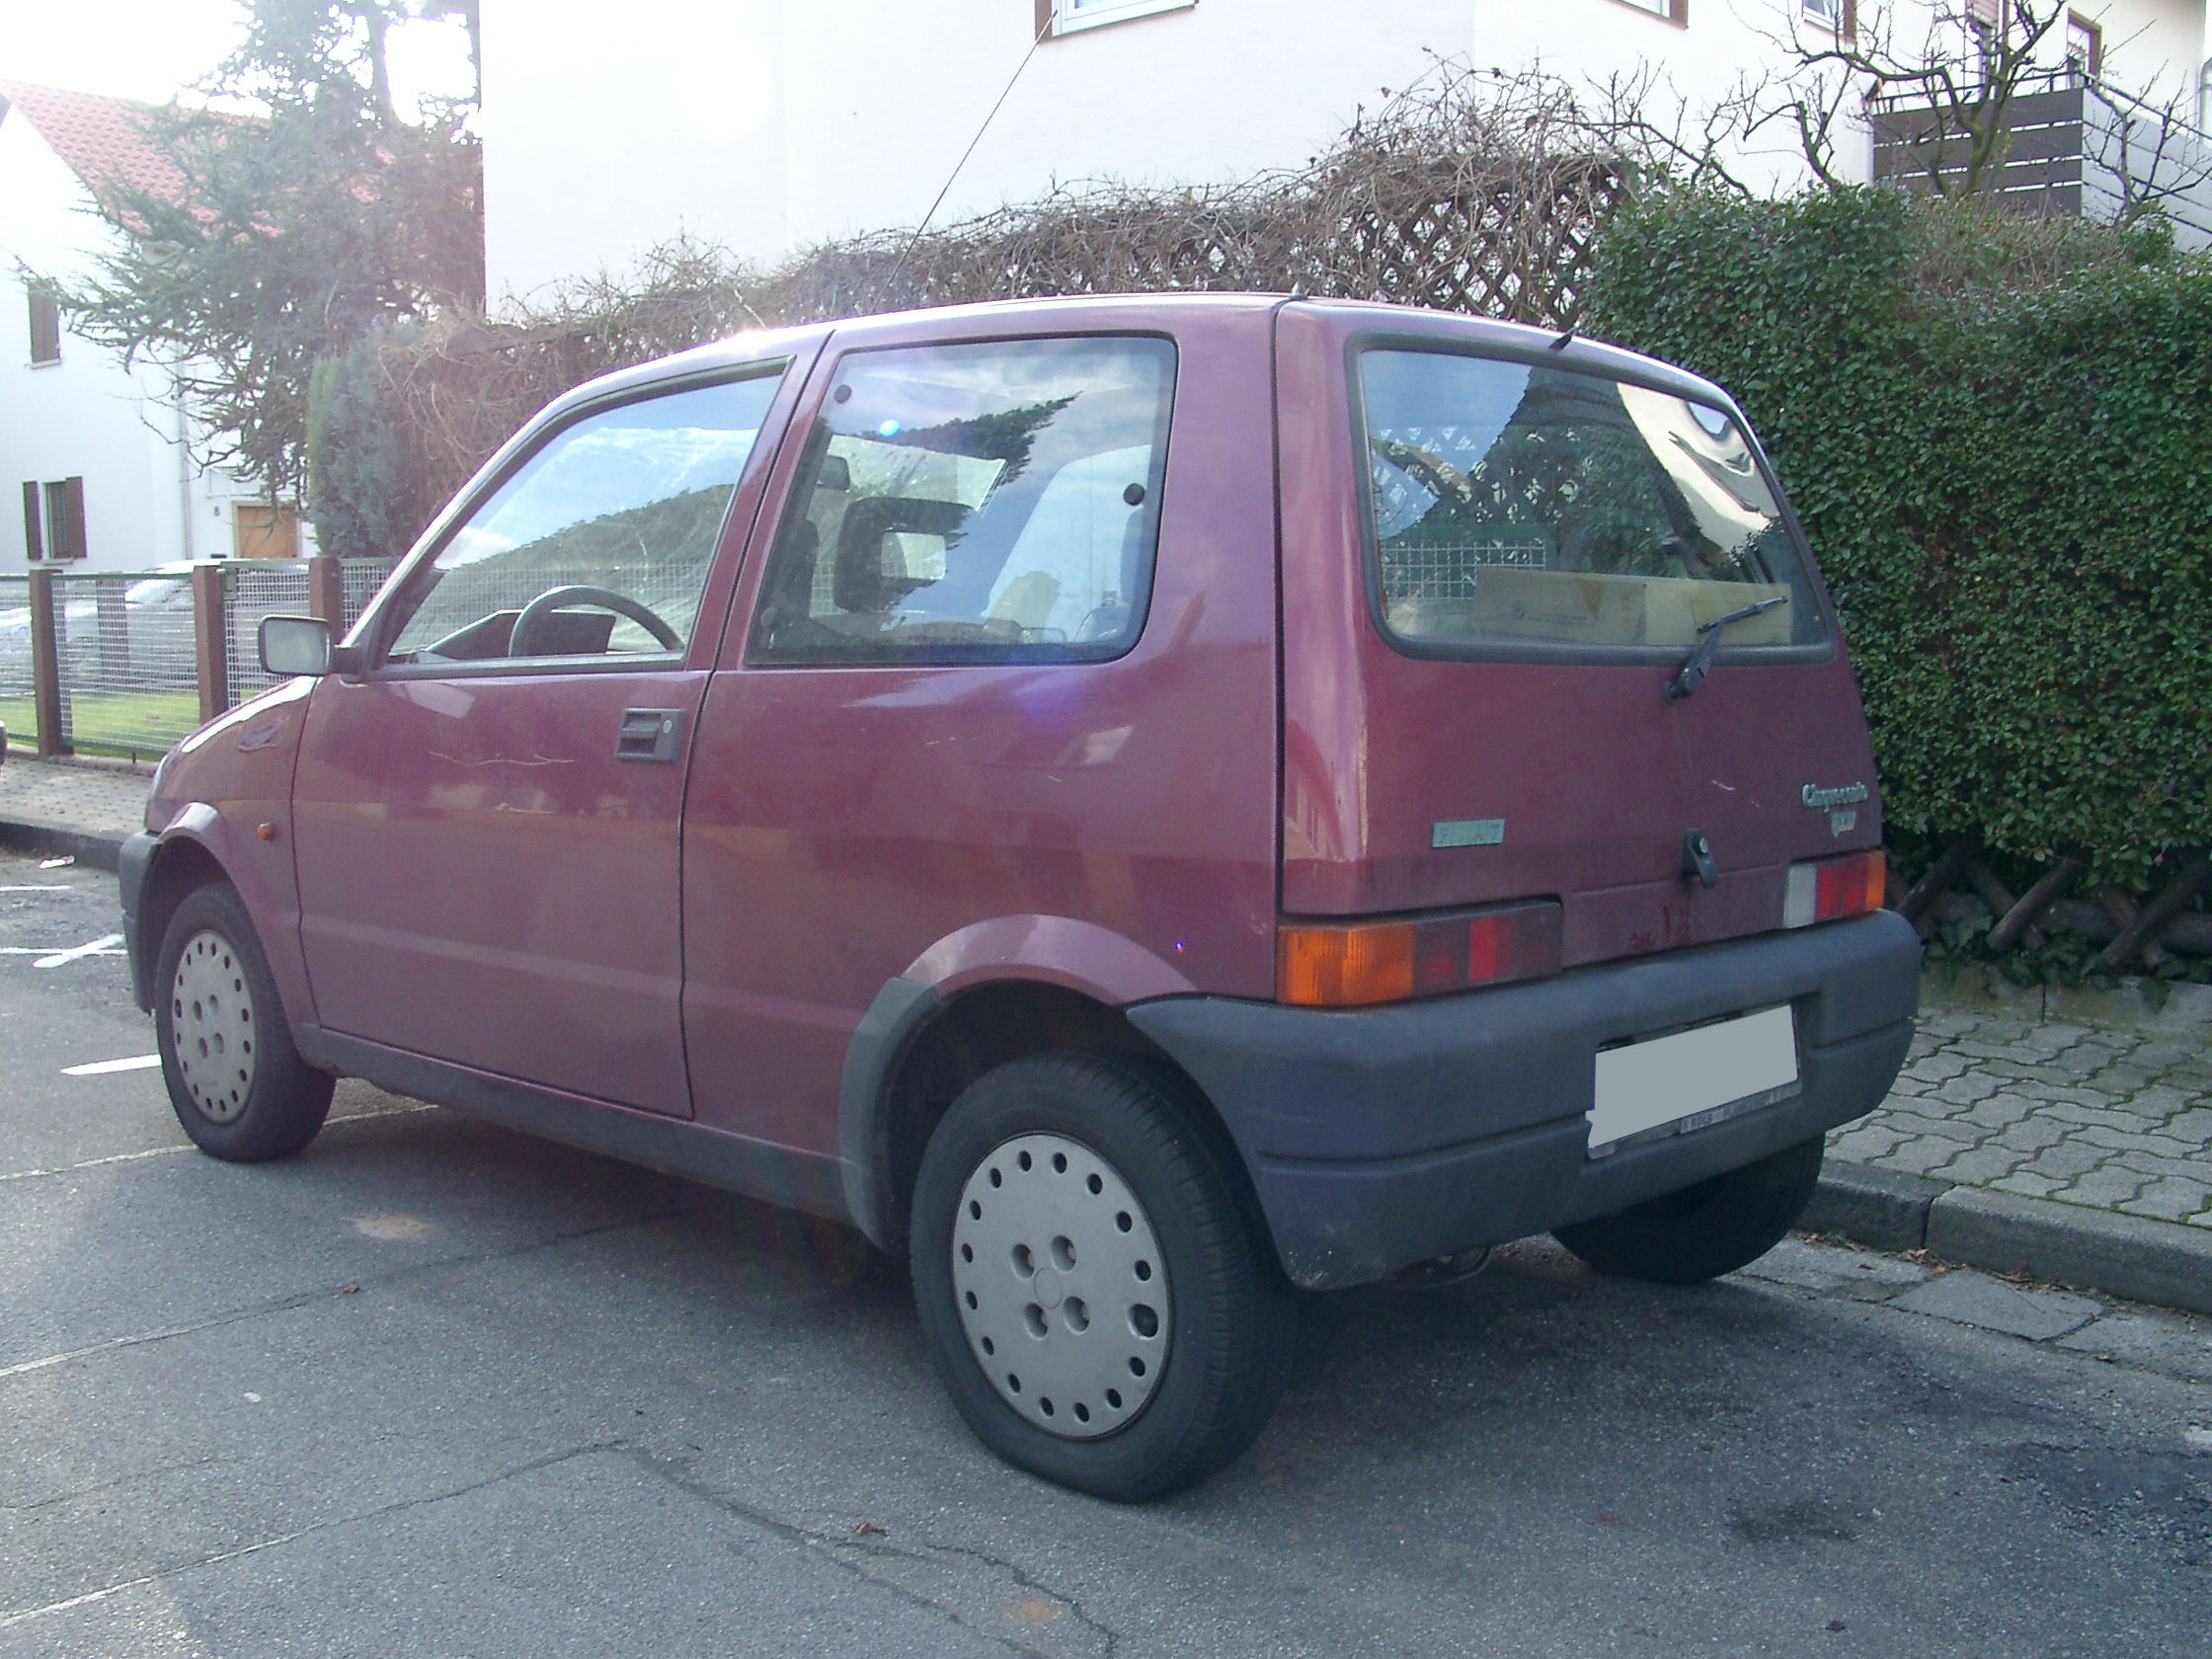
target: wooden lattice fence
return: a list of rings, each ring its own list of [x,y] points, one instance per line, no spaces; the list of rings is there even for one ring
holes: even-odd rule
[[[716,250],[680,241],[655,252],[630,278],[573,282],[542,303],[501,320],[450,319],[380,346],[382,399],[406,437],[416,519],[427,517],[520,423],[560,392],[593,375],[752,327],[982,300],[1116,292],[1262,290],[1396,302],[1568,329],[1580,318],[1603,223],[1627,187],[1632,169],[1578,116],[1564,88],[1544,78],[1509,81],[1454,68],[1394,97],[1307,166],[1235,184],[1167,190],[1100,186],[1066,191],[928,232],[891,231],[827,243],[762,276]]]
[[[2075,897],[2089,866],[2082,858],[2060,856],[2017,896],[1985,860],[1978,832],[1949,838],[1926,872],[1908,888],[1893,885],[1889,902],[1928,938],[1939,921],[1972,922],[1988,915],[1991,923],[1983,948],[2000,959],[2018,951],[2041,952],[2052,929],[2072,932],[2100,947],[2095,963],[2107,973],[2161,969],[2172,953],[2212,957],[2212,915],[2192,908],[2212,876],[2212,856],[2201,850],[2171,853],[2160,868],[2164,880],[2141,907],[2118,886],[2103,882]]]

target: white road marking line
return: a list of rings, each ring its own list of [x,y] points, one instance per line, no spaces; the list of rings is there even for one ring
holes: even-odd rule
[[[158,1067],[161,1063],[158,1053],[87,1064],[61,1068],[64,1076],[91,1076]]]
[[[102,1601],[116,1595],[265,1551],[321,1532],[375,1519],[427,1503],[438,1503],[579,1458],[622,1449],[623,1443],[611,1441],[581,1446],[511,1467],[485,1479],[421,1497],[402,1498],[366,1511],[329,1517],[289,1532],[198,1559],[187,1561],[46,1605],[0,1614],[0,1629]]]
[[[0,1172],[0,1182],[59,1176],[118,1163],[193,1152],[198,1148],[189,1144],[106,1156],[64,1166]],[[325,1128],[343,1124],[414,1114],[438,1109],[429,1104],[415,1103],[393,1109],[333,1117],[327,1120]]]
[[[326,1522],[277,1537],[80,1595],[63,1601],[0,1616],[0,1630],[40,1618],[95,1603],[126,1591],[151,1585],[169,1576],[224,1563],[289,1542],[334,1524]]]
[[[67,893],[76,891],[72,886],[48,884],[34,884],[32,885],[0,885],[0,893]]]
[[[66,867],[74,865],[76,861],[74,854],[41,860],[39,866],[41,869],[50,869]]]
[[[82,945],[66,949],[34,961],[33,966],[40,969],[51,969],[89,956],[100,955],[121,955],[122,951],[113,948],[122,945],[123,935],[118,933],[107,935]]]

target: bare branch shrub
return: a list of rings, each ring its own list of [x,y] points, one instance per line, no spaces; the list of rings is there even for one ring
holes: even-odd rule
[[[1129,291],[1296,290],[1462,311],[1554,327],[1573,326],[1601,223],[1636,169],[1637,134],[1595,118],[1555,76],[1507,75],[1442,59],[1421,82],[1393,94],[1304,169],[1274,172],[1241,184],[1150,192],[1106,183],[1063,191],[929,233],[886,232],[824,245],[765,275],[750,272],[720,247],[679,239],[656,251],[633,277],[578,280],[497,319],[453,318],[385,338],[378,354],[383,396],[408,436],[421,522],[524,420],[560,392],[598,373],[754,327],[990,299]]]

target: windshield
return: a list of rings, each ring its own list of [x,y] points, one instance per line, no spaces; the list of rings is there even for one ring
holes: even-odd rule
[[[1384,620],[1389,633],[1431,647],[1555,645],[1600,648],[1693,648],[1710,623],[1763,599],[1781,601],[1729,627],[1724,647],[1814,645],[1826,637],[1813,590],[1746,434],[1732,416],[1718,408],[1589,373],[1441,353],[1375,350],[1361,356],[1372,516]]]

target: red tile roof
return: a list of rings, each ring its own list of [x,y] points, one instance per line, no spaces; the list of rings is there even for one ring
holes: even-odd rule
[[[11,113],[25,119],[97,197],[116,185],[155,193],[174,200],[185,195],[185,175],[147,136],[148,106],[109,97],[0,80],[0,118]]]

